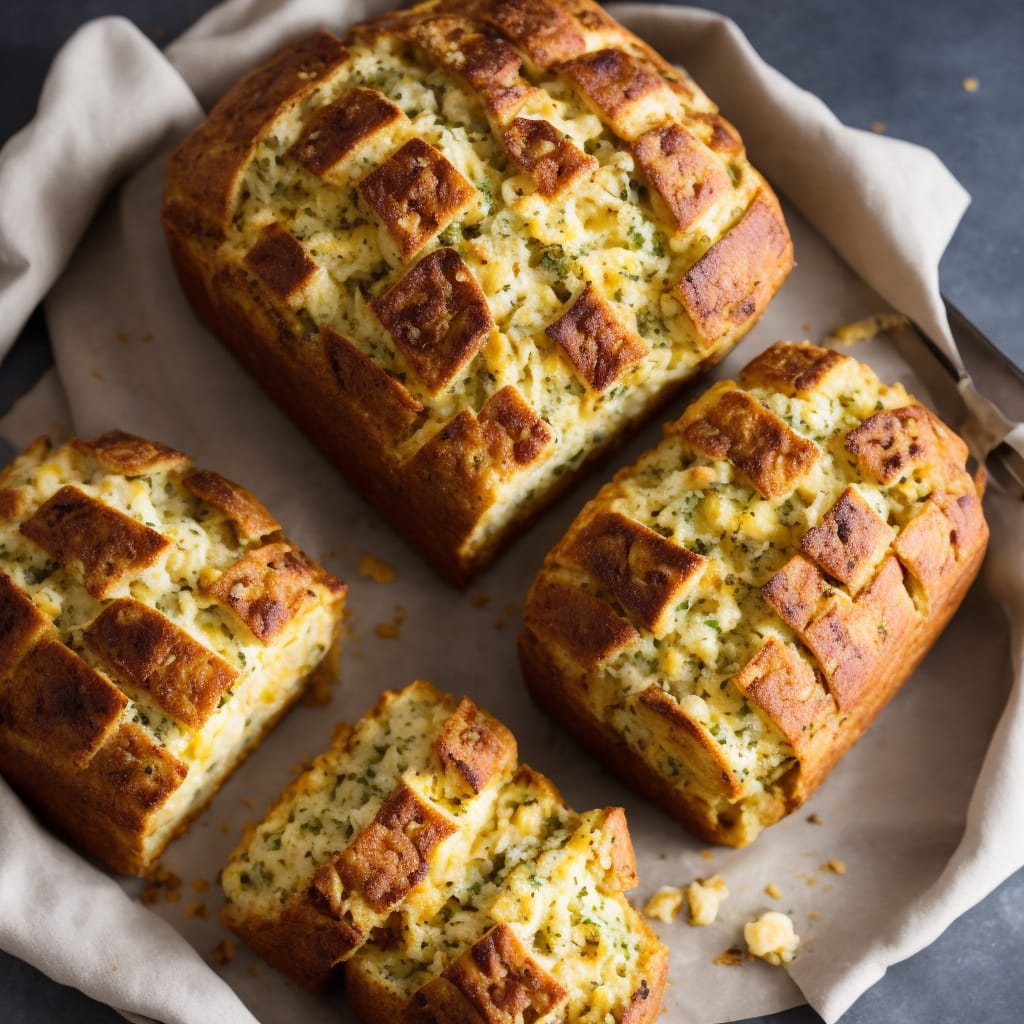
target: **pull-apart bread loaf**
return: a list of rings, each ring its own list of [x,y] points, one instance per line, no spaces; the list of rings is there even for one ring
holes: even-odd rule
[[[308,675],[326,656],[338,631],[345,588],[285,538],[278,523],[251,493],[213,472],[197,469],[185,454],[118,431],[55,448],[41,438],[0,474],[0,772],[69,838],[118,872],[143,874],[299,694]]]
[[[747,159],[740,137],[695,84],[588,0],[438,0],[353,28],[343,42],[324,30],[282,51],[234,87],[171,159],[164,200],[163,223],[183,288],[201,317],[376,507],[451,579],[462,583],[593,458],[697,372],[720,358],[753,325],[792,267],[792,246],[776,197]]]
[[[343,972],[347,996],[362,1020],[384,1024],[484,1024],[502,1021],[643,1023],[655,1019],[666,977],[668,952],[622,894],[637,883],[635,861],[623,810],[612,807],[576,815],[546,778],[518,762],[515,739],[502,724],[467,698],[458,703],[422,681],[388,693],[285,791],[263,822],[246,837],[222,873],[225,921],[270,963],[312,989],[321,989]]]
[[[984,478],[967,474],[965,443],[897,385],[885,387],[868,367],[842,354],[805,344],[778,343],[756,358],[732,381],[717,383],[665,429],[662,442],[600,491],[549,555],[527,599],[519,650],[526,682],[538,701],[625,778],[699,835],[709,840],[739,846],[803,802],[906,679],[955,611],[980,567],[988,536],[980,501]]]

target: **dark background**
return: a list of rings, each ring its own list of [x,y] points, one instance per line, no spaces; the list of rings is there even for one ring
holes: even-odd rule
[[[845,123],[914,141],[934,150],[971,193],[972,203],[940,267],[941,288],[949,300],[1019,366],[1024,365],[1024,263],[1021,240],[1024,229],[1024,2],[1020,0],[931,0],[861,0],[857,2],[721,0],[703,5],[735,19],[763,57],[797,83],[821,97]],[[844,1016],[842,1024],[875,1024],[882,1021],[926,1021],[930,1024],[958,1024],[972,1017],[993,1024],[1024,1021],[1024,872],[1018,872],[922,953],[895,967]],[[164,45],[214,4],[208,0],[5,0],[0,40],[0,140],[4,141],[32,118],[48,64],[63,41],[84,21],[105,14],[125,14],[159,45]],[[76,992],[57,985],[22,963],[0,952],[0,1023],[110,1024],[123,1018]],[[37,311],[0,370],[0,413],[51,362],[45,324]],[[810,1024],[821,1019],[805,1006],[768,1019],[775,1024]],[[976,91],[964,89],[964,79],[976,79]]]

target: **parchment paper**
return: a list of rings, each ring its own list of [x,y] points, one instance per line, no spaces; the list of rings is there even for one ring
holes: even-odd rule
[[[217,1021],[351,1021],[341,994],[312,998],[240,948],[228,965],[202,966],[227,933],[217,921],[217,875],[247,822],[258,819],[303,760],[327,747],[335,721],[363,714],[383,690],[420,678],[473,698],[505,721],[517,735],[522,759],[550,776],[577,809],[618,803],[626,807],[642,878],[633,900],[641,906],[655,889],[719,872],[733,892],[715,924],[701,930],[678,920],[657,927],[673,953],[665,1019],[696,1024],[766,1014],[806,999],[832,1022],[892,963],[921,948],[1024,861],[1018,764],[1024,752],[1019,629],[1011,640],[1003,609],[1024,622],[1021,509],[990,494],[992,566],[914,677],[807,807],[742,851],[708,850],[605,774],[532,705],[519,679],[515,650],[520,602],[545,553],[604,479],[658,440],[656,425],[575,490],[464,594],[447,587],[386,528],[198,323],[179,293],[158,226],[159,199],[168,149],[200,115],[191,91],[164,58],[123,21],[90,25],[69,48],[35,125],[0,154],[0,247],[8,272],[0,281],[0,309],[22,319],[71,251],[85,220],[57,223],[35,202],[47,230],[28,232],[16,202],[34,194],[31,176],[69,118],[108,121],[119,137],[117,170],[147,157],[94,224],[46,304],[57,369],[3,422],[2,433],[15,446],[62,427],[86,437],[115,426],[171,443],[257,492],[297,542],[350,584],[348,634],[329,706],[297,708],[164,857],[183,885],[160,893],[150,915],[124,899],[103,875],[36,832],[16,797],[0,782],[0,815],[19,826],[0,838],[0,945],[125,1012],[182,1022]],[[931,154],[909,145],[842,128],[821,104],[761,64],[732,27],[701,11],[624,7],[615,12],[692,71],[743,131],[755,162],[785,188],[859,271],[857,276],[787,202],[799,265],[758,326],[715,374],[728,376],[776,338],[819,338],[837,325],[895,306],[917,318],[955,356],[935,289],[938,259],[965,205],[964,194]],[[218,7],[168,53],[207,103],[251,63],[297,32],[322,23],[338,29],[366,12],[363,5],[246,2]],[[964,414],[957,388],[939,374],[924,347],[881,340],[855,349],[887,379],[898,378],[955,424]],[[803,943],[789,972],[756,961],[729,968],[712,961],[741,940],[743,922],[769,908],[791,912]],[[92,99],[83,61],[128,53],[136,87],[147,91],[145,134],[123,121],[127,106],[108,81]],[[85,192],[95,196],[115,172],[82,132],[76,135]],[[365,553],[387,561],[397,572],[387,585],[359,576]],[[57,877],[63,885],[39,914],[39,890]],[[67,907],[78,907],[74,937],[60,924]],[[844,862],[843,875],[821,867],[831,859]],[[797,146],[817,159],[792,161]],[[679,415],[686,395],[663,414]],[[25,888],[27,863],[38,883]],[[125,62],[107,59],[110,76]]]

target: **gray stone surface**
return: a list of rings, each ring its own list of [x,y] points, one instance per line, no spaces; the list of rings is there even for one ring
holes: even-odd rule
[[[941,265],[941,285],[948,298],[1018,365],[1024,365],[1024,263],[1021,240],[1024,229],[1024,61],[1024,4],[1019,0],[934,0],[930,3],[871,0],[848,3],[813,0],[767,4],[753,0],[721,0],[706,5],[735,19],[764,57],[799,84],[820,96],[847,124],[869,129],[877,121],[887,133],[933,148],[968,189],[974,200]],[[957,1024],[972,1017],[994,1024],[1024,1021],[1024,977],[1018,963],[1024,944],[1024,872],[1019,872],[958,921],[933,946],[894,968],[847,1013],[842,1024],[873,1024],[880,1021],[926,1021],[930,1024]],[[4,140],[32,117],[46,68],[62,41],[83,21],[107,12],[127,15],[158,43],[165,43],[213,4],[199,0],[6,0],[0,40],[0,140]],[[8,1024],[106,1024],[123,1018],[78,993],[57,985],[14,958],[0,953],[0,1020]],[[0,411],[31,384],[50,361],[45,324],[37,312],[0,371]],[[779,1024],[810,1024],[820,1018],[804,1006],[764,1020]],[[977,78],[977,91],[966,91],[963,80]],[[870,882],[864,882],[864,899],[871,899]]]

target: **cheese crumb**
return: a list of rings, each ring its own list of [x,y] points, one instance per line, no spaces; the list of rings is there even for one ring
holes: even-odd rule
[[[684,893],[679,887],[663,886],[651,896],[644,909],[644,913],[647,917],[667,923],[673,921],[682,906]]]
[[[896,313],[882,313],[836,327],[824,340],[826,344],[830,343],[846,345],[869,340],[884,332],[899,329],[908,325],[909,321],[906,316]]]
[[[966,77],[962,80],[961,84],[964,91],[969,93],[973,93],[977,91],[979,87],[979,80],[975,77]]]
[[[839,875],[843,875],[847,872],[845,862],[839,859],[831,859],[820,865],[819,870],[833,873]]]
[[[744,937],[750,952],[776,966],[781,966],[792,961],[796,953],[800,940],[795,931],[792,920],[785,914],[777,911],[768,911],[758,919],[747,922],[744,928]]]
[[[716,918],[721,904],[729,895],[729,890],[723,878],[717,874],[709,878],[696,881],[687,886],[686,890],[691,924],[697,926],[706,926],[712,924]]]
[[[764,892],[773,899],[781,899],[781,893],[773,881],[765,887]]]

